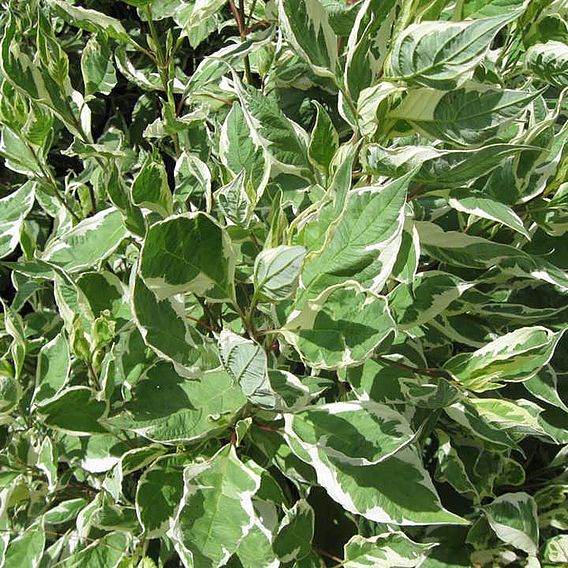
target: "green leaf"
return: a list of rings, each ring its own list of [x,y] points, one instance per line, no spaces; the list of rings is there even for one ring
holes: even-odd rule
[[[535,44],[528,49],[525,55],[526,64],[537,76],[541,80],[551,85],[562,88],[568,86],[568,44],[557,41],[548,41],[544,43]]]
[[[89,269],[110,256],[119,246],[126,237],[127,233],[120,212],[113,208],[110,208],[82,221],[72,229],[59,237],[51,241],[42,256],[43,260],[60,267],[71,273]]]
[[[282,245],[275,248],[263,249],[255,259],[253,279],[257,296],[266,301],[278,302],[289,298],[295,291],[300,272],[306,253],[305,248],[300,246],[290,246]]]
[[[92,36],[85,46],[81,58],[81,68],[85,86],[85,95],[91,95],[97,93],[109,95],[116,85],[117,81],[116,72],[114,67],[112,53],[107,39],[102,36]]]
[[[456,402],[445,408],[446,414],[457,423],[473,433],[476,436],[490,443],[499,449],[516,448],[516,444],[511,436],[503,429],[491,424],[480,415],[474,405],[462,398],[462,400]]]
[[[463,17],[477,19],[477,18],[498,16],[506,14],[515,9],[520,7],[524,4],[526,4],[525,0],[464,0],[462,8]]]
[[[374,109],[372,113],[376,116],[376,108],[379,101],[372,103],[369,99],[379,99],[387,95],[384,90],[389,91],[392,85],[384,83],[385,87],[381,87],[382,82],[375,86],[376,78],[383,74],[383,69],[388,52],[390,37],[395,20],[397,4],[395,0],[366,0],[360,3],[360,7],[348,37],[344,79],[344,83],[350,98],[357,106],[359,112],[365,104],[361,102],[366,99]],[[365,119],[359,125],[362,134],[368,130],[364,125]]]
[[[434,318],[445,310],[469,288],[474,285],[462,281],[454,275],[438,271],[430,271],[416,275],[411,284],[402,284],[396,287],[388,296],[389,306],[399,329],[408,329],[425,323]]]
[[[136,511],[138,519],[143,527],[146,538],[156,538],[165,534],[169,526],[169,521],[180,501],[183,493],[183,471],[179,464],[175,463],[175,458],[165,457],[157,461],[143,473],[138,483],[136,493]]]
[[[194,49],[200,41],[194,41],[198,37],[202,27],[208,20],[224,6],[227,0],[196,0],[196,3],[183,5],[182,9],[177,11],[176,16],[177,21],[183,28],[184,34],[188,36]]]
[[[286,38],[291,44],[296,52],[300,54],[310,65],[316,74],[326,77],[335,77],[338,65],[337,38],[329,22],[328,14],[319,0],[278,0],[278,13],[281,25]]]
[[[277,533],[274,538],[273,549],[281,562],[290,562],[300,560],[305,557],[311,552],[312,540],[314,533],[314,511],[307,501],[302,499],[296,502],[292,508],[285,511],[284,517],[281,522]]]
[[[464,147],[483,144],[498,137],[511,122],[527,109],[530,102],[538,96],[538,92],[530,92],[489,88],[484,85],[469,83],[462,88],[447,92],[424,88],[412,90],[400,105],[389,113],[389,117],[407,121],[420,132],[433,139],[441,139],[451,144]]]
[[[6,257],[14,251],[20,242],[20,233],[23,226],[23,221],[32,209],[35,198],[35,184],[30,181],[23,185],[16,191],[5,197],[0,200],[0,258]]]
[[[209,566],[220,566],[226,563],[237,550],[240,543],[252,529],[255,518],[252,499],[260,486],[260,477],[248,466],[237,457],[234,447],[229,445],[222,448],[208,461],[187,466],[184,471],[184,493],[172,527],[169,533],[180,556],[186,565]]]
[[[58,14],[64,19],[73,25],[80,28],[93,33],[102,32],[106,33],[109,37],[126,42],[129,41],[128,33],[120,21],[105,14],[94,10],[84,8],[70,4],[67,0],[49,0],[49,4],[54,7]]]
[[[246,399],[237,385],[232,384],[232,378],[224,371],[220,370],[204,372],[199,378],[189,380],[178,375],[169,363],[160,362],[146,371],[136,384],[131,399],[124,406],[124,411],[117,416],[107,419],[110,424],[139,434],[151,440],[164,443],[187,442],[203,439],[224,431],[230,424],[234,415],[246,404]]]
[[[475,408],[479,414],[485,421],[510,432],[519,437],[523,437],[530,435],[554,439],[553,435],[549,435],[539,419],[539,415],[543,410],[535,404],[521,399],[517,401],[510,401],[502,399],[478,398],[472,398],[471,403]]]
[[[239,98],[243,114],[250,130],[250,134],[254,144],[263,148],[284,172],[304,174],[312,169],[308,159],[308,145],[309,141],[307,135],[300,127],[285,116],[272,97],[266,97],[259,92],[241,84],[237,76],[233,74],[237,94]]]
[[[358,535],[352,537],[345,545],[343,567],[348,568],[357,568],[370,567],[379,568],[406,567],[411,568],[422,565],[428,553],[436,544],[423,544],[412,541],[401,532],[394,532],[381,534],[368,538]]]
[[[545,546],[543,557],[544,561],[556,564],[563,564],[568,562],[568,535],[557,535],[547,540]]]
[[[255,523],[247,534],[240,543],[236,554],[243,568],[276,568],[279,564],[272,547],[272,534],[259,517],[256,517]]]
[[[0,147],[0,155],[5,161],[6,167],[13,171],[24,175],[33,176],[39,176],[41,169],[37,159],[37,152],[34,156],[34,150],[21,135],[15,132],[5,125],[1,130]],[[6,235],[10,236],[10,225],[7,225]],[[3,242],[8,238],[5,236],[1,238]],[[29,186],[33,183],[29,181],[25,186]],[[10,200],[10,196],[2,200],[5,201]],[[15,220],[12,220],[12,227],[14,227]],[[14,215],[13,208],[10,208]]]
[[[41,406],[38,410],[43,416],[45,424],[60,431],[77,436],[87,436],[98,433],[103,433],[107,430],[99,423],[106,411],[106,403],[95,398],[92,389],[82,386],[71,386],[62,391],[58,395]]]
[[[376,522],[403,525],[442,524],[467,524],[465,520],[445,510],[441,505],[432,483],[414,450],[407,448],[400,451],[390,458],[376,464],[362,467],[335,460],[329,456],[322,450],[289,438],[290,447],[297,456],[315,469],[318,482],[327,492],[331,498],[348,511]],[[404,477],[404,484],[398,481]]]
[[[566,563],[568,430],[565,341],[568,313],[568,182],[567,66],[568,16],[566,0],[121,0],[117,2],[49,0],[3,3],[0,45],[0,566],[154,568],[161,566],[253,568],[395,567],[452,568],[500,565],[550,568]]]
[[[450,437],[443,431],[437,429],[436,434],[438,439],[437,464],[435,479],[441,482],[447,482],[454,487],[456,491],[463,495],[472,495],[475,501],[479,502],[479,497],[477,489],[468,475],[466,467],[455,448],[452,445]]]
[[[494,144],[477,149],[457,150],[448,150],[440,149],[430,146],[401,146],[393,148],[385,148],[377,144],[370,144],[365,148],[362,159],[366,171],[372,174],[399,177],[419,167],[412,180],[425,185],[446,189],[450,187],[460,187],[490,172],[499,166],[504,159],[520,153],[523,147],[506,144]]]
[[[399,413],[384,405],[370,401],[350,402],[339,402],[305,408],[294,414],[285,414],[286,433],[296,439],[305,447],[316,448],[324,453],[335,462],[340,461],[351,465],[366,466],[373,465],[383,461],[411,442],[415,436],[406,420]]]
[[[51,525],[57,525],[66,523],[76,518],[77,514],[87,505],[87,500],[83,498],[77,498],[61,502],[46,513],[45,513],[43,518],[45,523]]]
[[[56,395],[65,385],[69,377],[71,365],[69,345],[64,334],[60,333],[49,342],[43,346],[39,354],[38,358],[36,378],[36,385],[33,400],[36,405],[43,405],[45,401]]]
[[[312,163],[326,175],[329,173],[330,165],[335,154],[339,147],[339,136],[328,113],[325,108],[315,101],[314,102],[317,111],[315,124],[310,139],[308,150],[308,156]]]
[[[455,89],[460,82],[471,77],[475,68],[484,58],[494,38],[501,29],[518,16],[518,11],[497,17],[460,22],[425,22],[411,25],[402,32],[394,44],[391,55],[389,76],[406,82],[444,90]]]
[[[478,217],[491,220],[502,224],[517,232],[530,241],[530,236],[519,216],[508,206],[493,199],[488,198],[483,195],[463,190],[456,190],[451,192],[447,203],[453,208],[461,212]]]
[[[337,223],[323,224],[322,230],[326,229],[325,238],[316,243],[315,250],[308,254],[301,276],[302,297],[315,298],[327,288],[353,279],[374,292],[379,292],[388,278],[396,260],[401,242],[404,219],[404,207],[407,189],[411,174],[382,186],[369,186],[350,191]]]
[[[175,216],[153,225],[148,231],[141,254],[140,273],[146,284],[160,299],[176,294],[191,292],[215,302],[232,301],[234,297],[234,255],[230,241],[224,229],[206,213],[199,213]]]
[[[123,326],[132,321],[132,314],[128,299],[128,289],[116,275],[108,271],[90,272],[82,273],[77,280],[77,285],[89,306],[92,313],[95,318],[107,317],[113,319],[117,326]]]
[[[72,554],[60,565],[64,568],[97,567],[118,565],[119,561],[127,554],[127,548],[130,539],[127,534],[120,532],[112,532],[102,537],[81,550]]]
[[[395,324],[388,310],[386,298],[369,294],[354,285],[341,288],[331,288],[316,300],[307,302],[299,313],[293,313],[283,331],[284,338],[295,347],[307,364],[315,368],[334,369],[359,364],[370,355],[373,350],[395,330]]]
[[[564,271],[547,262],[541,257],[530,255],[514,247],[456,231],[445,231],[435,223],[421,222],[416,222],[421,244],[427,253],[439,260],[455,266],[480,269],[485,269],[489,266],[498,266],[500,271],[510,275],[532,280],[550,283],[556,286],[561,290],[568,290],[568,277]]]
[[[255,342],[244,338],[230,331],[223,330],[219,337],[219,350],[220,358],[226,371],[240,386],[245,396],[257,405],[269,407],[273,407],[275,403],[275,398],[268,379],[267,356],[262,346]]]
[[[140,171],[133,181],[131,189],[132,202],[139,207],[144,207],[156,212],[164,218],[173,213],[172,196],[169,186],[167,175],[163,164],[152,156],[148,156],[143,165]]]
[[[357,103],[357,110],[359,129],[363,137],[372,137],[386,115],[386,101],[393,95],[403,92],[403,89],[394,84],[386,82],[381,82],[374,86],[363,89],[360,93]]]
[[[237,225],[245,228],[249,226],[253,213],[255,203],[252,202],[250,197],[246,190],[246,183],[245,172],[243,169],[233,180],[221,188],[216,193],[216,198],[219,208],[228,221]]]
[[[297,377],[291,373],[286,371],[272,369],[268,371],[268,377],[270,385],[276,396],[276,407],[288,411],[305,407],[314,395],[308,385],[303,382]]]
[[[553,368],[549,364],[541,369],[538,373],[528,380],[523,382],[523,386],[538,399],[548,403],[567,412],[568,412],[568,406],[563,402],[558,393],[557,386],[557,375]]]
[[[502,387],[504,383],[525,381],[536,375],[540,370],[551,359],[557,344],[562,336],[562,332],[554,333],[549,329],[539,326],[518,329],[502,336],[473,353],[463,353],[455,356],[445,363],[444,368],[469,389],[478,392]]]
[[[207,210],[211,209],[211,173],[207,165],[195,155],[187,152],[183,152],[176,162],[174,171],[175,183],[175,190],[173,198],[176,203],[184,203],[204,198]],[[164,192],[167,188],[167,177],[163,177],[165,181]]]
[[[46,541],[46,534],[44,528],[39,522],[31,525],[28,529],[10,542],[5,555],[4,566],[17,566],[23,568],[34,568],[39,565],[41,559],[43,554]]]
[[[221,129],[219,148],[220,157],[224,165],[236,175],[245,170],[246,178],[256,190],[257,195],[261,195],[267,183],[270,169],[264,148],[252,135],[240,105],[235,103],[228,114]]]
[[[136,323],[144,342],[160,357],[174,363],[180,372],[191,375],[198,373],[201,369],[216,366],[216,362],[210,365],[207,358],[207,351],[200,336],[189,327],[183,304],[178,297],[171,297],[160,300],[144,283],[139,276],[133,273],[132,292],[132,307]]]
[[[500,496],[485,508],[487,519],[492,528],[501,540],[531,555],[535,555],[538,549],[539,533],[536,504],[533,498],[525,493],[508,493]]]
[[[403,228],[402,239],[397,258],[392,270],[392,277],[396,280],[402,283],[409,284],[414,278],[419,267],[420,251],[420,244],[418,232],[412,221],[407,216]]]

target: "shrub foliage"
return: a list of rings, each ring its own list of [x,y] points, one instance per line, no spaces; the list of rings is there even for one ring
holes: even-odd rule
[[[568,198],[567,167],[568,6],[566,0],[84,0],[4,0],[0,26],[0,155],[2,162],[0,234],[2,314],[0,328],[0,562],[7,567],[66,567],[360,567],[565,566],[568,561],[568,451],[568,410],[565,400],[568,363],[562,337],[568,321]]]

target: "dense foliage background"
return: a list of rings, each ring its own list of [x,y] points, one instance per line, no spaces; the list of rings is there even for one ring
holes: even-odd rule
[[[0,563],[8,568],[63,567],[367,567],[568,566],[568,434],[566,325],[568,321],[568,123],[568,2],[564,0],[84,0],[3,0],[0,21],[0,296]]]

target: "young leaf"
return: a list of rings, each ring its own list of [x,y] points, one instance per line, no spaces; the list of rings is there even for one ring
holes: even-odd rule
[[[164,167],[162,163],[149,156],[144,163],[141,170],[134,180],[131,189],[132,202],[139,207],[145,207],[155,212],[164,217],[172,214],[172,195],[168,183],[167,175]]]
[[[297,125],[284,115],[272,97],[264,97],[257,91],[249,88],[241,84],[236,75],[234,75],[236,91],[240,101],[243,114],[250,130],[250,134],[254,144],[263,148],[280,167],[284,171],[304,175],[312,169],[308,159],[308,142],[306,133]]]
[[[273,407],[275,403],[275,398],[268,380],[267,358],[266,353],[259,344],[241,337],[224,329],[219,336],[219,355],[224,367],[227,372],[240,386],[244,394],[254,403],[261,406]]]
[[[265,151],[260,143],[254,140],[240,105],[235,102],[222,125],[219,146],[220,157],[224,165],[236,175],[245,170],[246,178],[255,188],[258,196],[262,194],[267,183],[270,170]]]
[[[384,91],[380,83],[374,87],[375,79],[382,75],[392,28],[395,22],[396,6],[396,0],[365,0],[361,4],[354,23],[350,31],[347,44],[346,63],[344,77],[344,83],[350,98],[360,111],[362,99],[381,97]],[[360,121],[359,126],[363,133],[364,127]],[[392,86],[387,83],[386,91]],[[373,94],[369,98],[369,91]]]
[[[230,182],[219,190],[216,194],[217,203],[227,220],[238,226],[244,227],[248,227],[253,213],[254,205],[251,201],[245,187],[245,172],[243,170]]]
[[[33,399],[35,404],[41,405],[54,396],[62,389],[68,380],[71,366],[70,351],[67,339],[63,333],[60,333],[42,347],[38,359],[36,379],[36,386]]]
[[[256,294],[262,299],[274,302],[282,301],[288,298],[294,293],[299,275],[306,253],[305,248],[300,246],[288,246],[282,245],[276,248],[263,250],[256,258],[254,268],[254,282]]]
[[[377,85],[363,89],[360,94],[357,103],[358,126],[362,136],[367,137],[372,137],[375,133],[381,121],[379,115],[382,109],[382,115],[386,115],[386,101],[394,94],[400,93],[404,90],[393,83],[385,82],[380,82]]]

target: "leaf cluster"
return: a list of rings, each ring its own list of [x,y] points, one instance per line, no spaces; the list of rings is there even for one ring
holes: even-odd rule
[[[566,352],[568,272],[568,2],[559,0],[5,0],[0,21],[0,561],[1,567],[242,568],[541,566],[568,566],[568,359]]]

